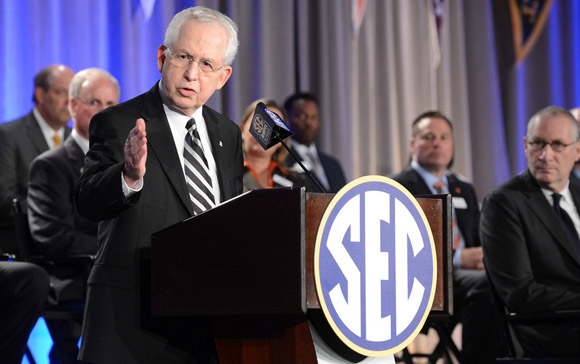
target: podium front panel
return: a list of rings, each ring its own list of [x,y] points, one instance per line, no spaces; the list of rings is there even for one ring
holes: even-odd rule
[[[304,189],[270,189],[251,191],[204,213],[153,234],[151,247],[152,287],[152,313],[156,315],[267,315],[306,314],[304,193]]]

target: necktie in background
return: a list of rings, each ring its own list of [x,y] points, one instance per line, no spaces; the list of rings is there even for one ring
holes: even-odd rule
[[[185,177],[190,197],[193,203],[194,211],[196,215],[215,206],[215,200],[212,191],[212,181],[209,172],[208,163],[203,151],[195,120],[192,118],[187,122],[186,127],[188,131],[185,138],[184,153]]]
[[[309,151],[307,154],[311,162],[312,167],[311,169],[314,173],[316,176],[318,180],[324,187],[324,188],[328,190],[330,188],[329,183],[321,163],[318,157],[317,153],[313,153]]]
[[[55,133],[52,138],[52,139],[54,142],[54,146],[56,147],[60,145],[61,143],[61,139],[59,135],[57,134],[59,133]]]
[[[461,235],[458,228],[456,228],[456,224],[455,211],[456,210],[452,209],[452,232],[453,246],[453,250],[456,250],[461,240]],[[438,194],[442,194],[446,193],[445,190],[445,186],[443,182],[438,181],[433,184],[433,188],[434,187]]]
[[[554,210],[558,216],[562,221],[568,233],[572,240],[575,244],[578,251],[580,251],[580,239],[577,231],[572,220],[565,210],[560,207],[560,201],[563,196],[557,193],[552,194],[553,200],[553,206]]]

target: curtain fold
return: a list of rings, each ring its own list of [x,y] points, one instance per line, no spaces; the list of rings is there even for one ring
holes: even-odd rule
[[[77,70],[89,67],[102,67],[120,79],[123,100],[127,100],[149,89],[160,77],[156,62],[156,49],[163,42],[164,30],[174,14],[184,8],[197,4],[223,11],[239,24],[240,48],[229,83],[214,95],[209,104],[237,122],[246,106],[259,97],[270,97],[281,103],[294,91],[311,91],[320,98],[322,124],[318,143],[320,148],[341,160],[348,179],[370,174],[386,175],[399,172],[409,161],[410,123],[419,113],[437,108],[448,115],[454,124],[456,152],[454,170],[474,181],[480,200],[495,186],[526,168],[522,142],[527,121],[534,112],[550,104],[571,108],[580,105],[580,0],[555,0],[545,28],[531,52],[519,67],[514,66],[510,17],[506,0],[445,1],[440,38],[441,57],[439,67],[435,68],[429,23],[430,1],[377,0],[369,2],[357,37],[353,33],[350,1],[314,0],[148,0],[152,7],[149,14],[144,1],[6,0],[0,2],[0,121],[8,121],[31,111],[32,76],[47,64],[64,63]]]

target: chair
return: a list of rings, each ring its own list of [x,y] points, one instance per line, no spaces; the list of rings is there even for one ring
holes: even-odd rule
[[[431,353],[417,352],[411,353],[407,348],[403,348],[401,357],[395,359],[399,362],[403,362],[406,364],[415,364],[414,358],[427,359],[427,361],[419,361],[422,363],[433,364],[437,363],[439,359],[444,359],[446,363],[454,363],[453,359],[454,357],[456,362],[461,360],[461,353],[459,349],[456,345],[451,336],[454,329],[457,323],[453,317],[443,318],[445,317],[429,317],[421,331],[421,334],[427,335],[430,329],[433,329],[437,334],[439,340]]]
[[[26,201],[15,198],[13,202],[14,219],[16,231],[16,236],[18,249],[17,260],[33,263],[42,267],[50,274],[59,266],[65,265],[76,269],[83,275],[85,283],[87,281],[95,256],[86,254],[80,255],[71,255],[61,258],[49,258],[40,253],[36,247],[33,241],[28,222],[28,217],[26,205]],[[41,316],[50,320],[73,320],[77,321],[82,320],[84,308],[84,300],[53,304],[48,302]],[[27,347],[25,354],[31,364],[36,363],[29,349]],[[83,288],[86,290],[86,283]],[[82,296],[85,296],[86,291]]]
[[[504,357],[496,359],[499,363],[526,363],[530,364],[537,363],[580,363],[580,359],[560,358],[527,358],[523,356],[513,328],[513,324],[540,323],[547,323],[577,321],[580,327],[580,311],[576,310],[547,312],[529,313],[523,314],[510,311],[499,295],[486,268],[486,274],[492,297],[492,300],[497,321]]]

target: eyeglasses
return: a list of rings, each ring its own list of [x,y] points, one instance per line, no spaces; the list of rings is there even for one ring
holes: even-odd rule
[[[101,110],[110,106],[114,105],[115,104],[111,102],[107,102],[105,105],[103,102],[98,99],[77,99],[83,103],[88,105],[96,109],[100,109]]]
[[[536,151],[543,151],[546,145],[550,145],[552,151],[557,152],[561,152],[567,147],[577,142],[577,140],[567,144],[560,141],[547,142],[542,140],[536,140],[532,141],[527,143],[529,144],[532,149]]]
[[[198,60],[196,61],[193,56],[185,53],[174,53],[171,49],[167,48],[167,50],[170,54],[170,58],[175,66],[182,68],[188,67],[195,62],[198,66],[199,71],[205,74],[212,73],[221,70],[226,66],[224,66],[217,68],[208,61],[203,59]]]

